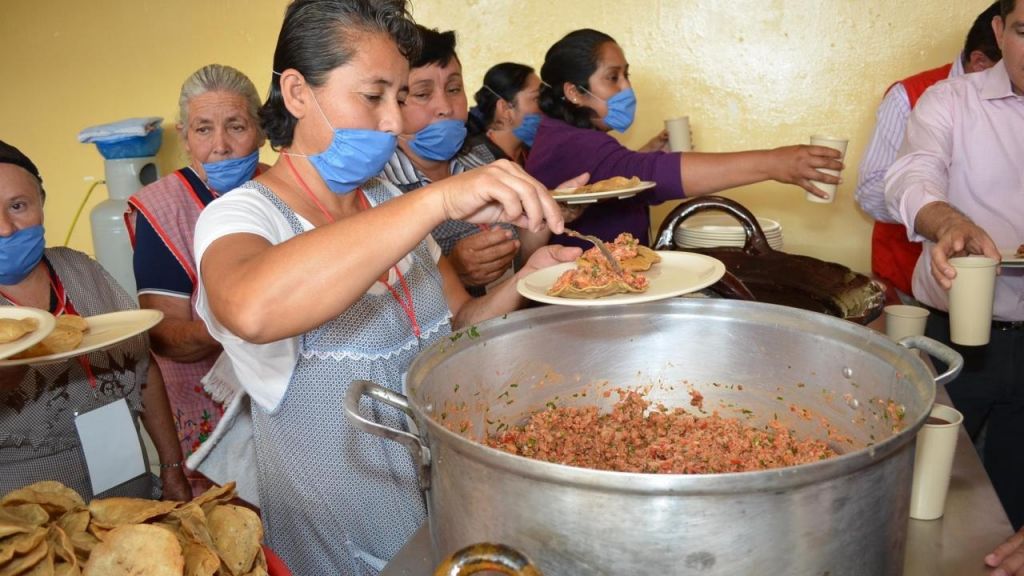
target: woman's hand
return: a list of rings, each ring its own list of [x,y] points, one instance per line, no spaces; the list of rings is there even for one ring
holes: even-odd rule
[[[662,131],[640,148],[639,147],[638,152],[670,151],[669,144],[669,137],[667,129]]]
[[[840,184],[840,178],[818,171],[822,168],[840,171],[845,165],[838,159],[842,156],[839,151],[832,148],[820,146],[795,145],[773,149],[769,152],[770,160],[768,165],[769,177],[774,180],[785,183],[797,185],[814,195],[824,198],[828,198],[827,194],[813,185],[811,180],[829,184]]]
[[[588,204],[572,204],[560,203],[559,205],[564,223],[571,223],[581,216]],[[590,175],[587,171],[577,176],[558,185],[555,189],[570,189],[585,185],[589,182]]]
[[[191,486],[185,474],[182,466],[176,466],[162,469],[161,474],[162,492],[161,499],[186,502],[192,499]]]
[[[546,187],[530,176],[517,164],[503,159],[484,166],[443,180],[430,186],[440,188],[445,218],[480,224],[490,224],[498,222],[507,222],[534,232],[539,231],[546,226],[556,233],[561,233],[563,222],[558,203],[553,200]]]
[[[463,284],[469,286],[485,286],[501,277],[512,264],[519,250],[520,243],[513,238],[513,234],[505,228],[496,227],[469,236],[458,241],[455,245],[448,258]]]
[[[994,569],[990,576],[1019,576],[1024,575],[1024,528],[1023,528],[985,557],[985,564]]]
[[[535,271],[562,263],[573,261],[582,255],[583,250],[578,247],[571,247],[559,245],[547,245],[536,250],[517,274],[517,276],[523,277]]]

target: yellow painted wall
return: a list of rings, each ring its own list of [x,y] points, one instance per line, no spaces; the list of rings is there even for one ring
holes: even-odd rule
[[[839,261],[861,271],[868,270],[870,223],[853,202],[856,169],[874,124],[874,111],[885,88],[894,80],[953,59],[972,20],[990,1],[974,0],[946,3],[918,0],[414,0],[414,15],[424,25],[459,30],[459,49],[470,93],[476,90],[488,66],[508,59],[540,66],[547,47],[571,29],[591,26],[611,34],[624,47],[640,102],[637,121],[623,141],[637,147],[661,128],[664,117],[690,115],[697,147],[703,151],[729,151],[806,142],[811,133],[826,132],[849,136],[848,168],[835,205],[806,203],[802,189],[769,182],[727,193],[759,214],[782,221],[787,251]],[[83,178],[103,176],[103,161],[94,147],[77,143],[76,134],[82,127],[132,116],[159,115],[165,117],[165,137],[158,161],[163,174],[185,163],[173,129],[179,85],[190,72],[209,62],[230,64],[249,74],[262,93],[269,84],[272,55],[286,0],[4,0],[0,24],[0,137],[26,151],[41,168],[49,195],[46,211],[48,243],[61,243],[88,186]],[[87,218],[82,220],[71,239],[71,246],[92,252]],[[100,187],[85,210],[106,196]],[[665,214],[668,207],[657,208],[656,219]]]

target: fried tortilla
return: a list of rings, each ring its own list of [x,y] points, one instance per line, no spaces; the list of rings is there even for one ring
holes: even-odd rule
[[[19,353],[12,358],[17,359],[22,359],[53,355],[71,351],[79,347],[84,338],[84,334],[88,331],[88,325],[86,320],[78,315],[65,314],[56,317],[56,325],[52,332],[41,341],[26,350]]]
[[[640,178],[636,177],[628,178],[620,176],[610,178],[585,185],[560,193],[559,195],[576,195],[580,194],[613,191],[636,187],[641,184]]]
[[[8,318],[4,318],[0,320],[0,344],[4,344],[16,341],[25,335],[35,331],[39,326],[38,321],[33,318],[14,319]]]

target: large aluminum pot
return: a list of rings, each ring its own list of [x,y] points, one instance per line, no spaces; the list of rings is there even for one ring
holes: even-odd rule
[[[362,429],[406,444],[419,464],[428,503],[432,544],[439,558],[481,541],[507,544],[531,557],[545,575],[783,574],[788,575],[896,575],[902,572],[915,435],[933,404],[936,381],[944,384],[958,373],[963,360],[951,349],[924,337],[905,338],[899,345],[867,328],[826,315],[763,303],[702,299],[677,299],[644,305],[588,308],[545,307],[512,314],[465,331],[419,355],[407,375],[407,398],[365,381],[353,382],[346,399],[346,413]],[[821,419],[832,422],[831,441],[844,455],[808,465],[766,471],[709,475],[647,475],[583,469],[527,459],[486,447],[477,440],[548,405],[612,404],[618,396],[603,392],[618,386],[649,385],[651,399],[692,410],[690,388],[704,394],[704,410],[747,419],[756,426],[778,417],[802,435],[826,438]],[[415,423],[416,434],[384,427],[359,414],[364,394],[403,409]],[[935,381],[917,353],[907,348],[921,348],[951,367]]]

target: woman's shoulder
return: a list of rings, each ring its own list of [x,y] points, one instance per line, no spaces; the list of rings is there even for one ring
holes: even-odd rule
[[[136,193],[131,196],[133,200],[140,200],[144,202],[148,200],[159,199],[165,199],[169,195],[179,194],[187,191],[178,170],[176,170],[148,184],[139,189]]]
[[[87,254],[69,247],[62,246],[46,248],[44,252],[47,259],[52,262],[71,263],[79,266],[96,267],[101,266],[97,261]]]
[[[372,205],[376,205],[391,199],[396,198],[402,195],[402,191],[393,183],[384,177],[378,176],[370,179],[359,187],[364,193]]]
[[[586,148],[614,143],[619,144],[611,135],[603,131],[592,128],[585,128],[574,126],[561,120],[545,116],[541,122],[531,154],[535,153],[538,148],[542,149],[550,147],[556,147],[562,151],[573,155],[578,154],[581,147]],[[571,142],[571,147],[565,149],[565,144]]]
[[[206,245],[214,239],[236,233],[252,233],[272,239],[281,240],[286,236],[291,237],[287,230],[291,228],[284,203],[268,187],[257,181],[249,181],[241,187],[222,195],[209,204],[200,214],[195,230],[196,245]]]

